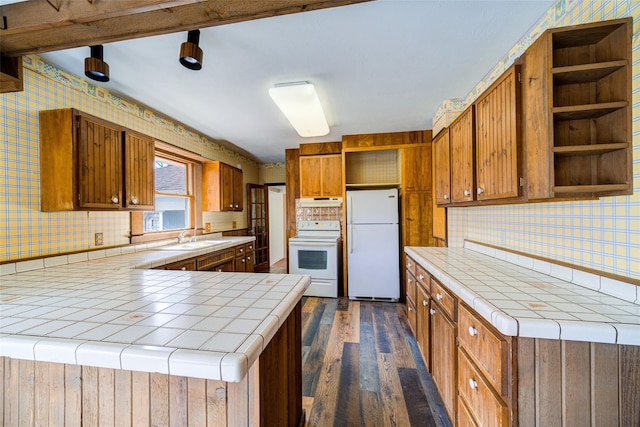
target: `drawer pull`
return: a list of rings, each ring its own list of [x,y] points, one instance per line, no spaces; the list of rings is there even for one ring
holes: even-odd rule
[[[443,299],[443,295],[439,293],[436,294],[436,298],[437,300],[441,300]]]
[[[436,314],[436,310],[434,309],[430,309],[430,313],[431,315],[435,315]]]
[[[429,303],[425,300],[423,300],[423,306],[425,306],[425,308],[428,304]]]
[[[478,384],[474,379],[470,378],[469,381],[469,385],[471,389],[476,389],[478,388]]]
[[[472,326],[471,325],[468,329],[469,334],[472,336],[477,336],[478,334],[478,333],[477,329]]]
[[[182,271],[186,271],[186,267],[182,267],[181,270]]]

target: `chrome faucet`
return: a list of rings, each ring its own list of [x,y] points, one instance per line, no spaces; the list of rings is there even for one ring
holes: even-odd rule
[[[186,234],[189,233],[190,230],[184,230],[179,234],[178,239],[178,243],[183,243],[187,241],[185,237]]]

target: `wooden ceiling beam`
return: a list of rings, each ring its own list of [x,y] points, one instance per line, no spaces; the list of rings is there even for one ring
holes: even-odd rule
[[[60,4],[59,12],[45,0],[38,0],[2,6],[0,11],[7,19],[7,30],[0,30],[0,54],[10,57],[113,42],[227,24],[364,2],[369,0],[184,0],[171,1],[149,0],[123,0],[113,1],[95,0],[91,3],[79,0],[51,0]],[[35,12],[43,11],[43,17],[39,21]],[[16,11],[25,14],[18,19]],[[57,13],[64,13],[64,17],[57,17]],[[100,13],[95,12],[94,7],[99,8]],[[13,26],[12,22],[18,22],[19,26]],[[77,7],[73,13],[70,6]]]

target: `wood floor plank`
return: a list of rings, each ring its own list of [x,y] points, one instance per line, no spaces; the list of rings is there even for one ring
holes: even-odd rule
[[[359,424],[360,410],[359,405],[355,404],[359,399],[359,380],[359,344],[346,342],[344,345],[342,359],[342,368],[340,374],[336,412],[334,420],[334,426],[351,426]]]
[[[416,369],[402,368],[398,368],[398,373],[411,426],[418,425],[425,427],[435,427],[435,422],[430,415],[430,408],[423,390],[420,383]]]
[[[385,426],[384,420],[380,415],[379,411],[382,407],[382,404],[379,393],[365,390],[360,390],[360,425],[368,427],[380,427]]]
[[[310,346],[313,341],[316,334],[325,310],[326,304],[322,303],[316,303],[314,304],[310,302],[310,304],[313,304],[314,308],[311,312],[307,312],[305,316],[304,311],[302,321],[303,321],[302,332],[302,346]],[[317,301],[317,299],[311,299],[311,301]]]
[[[316,389],[318,380],[320,376],[324,362],[326,346],[331,332],[331,325],[321,325],[317,331],[316,339],[312,344],[310,348],[309,353],[303,366],[303,371],[306,375],[303,375],[303,396],[314,396]]]
[[[383,353],[378,355],[378,364],[380,375],[380,383],[381,385],[380,396],[383,406],[383,414],[385,422],[393,426],[409,426],[410,424],[408,412],[404,400],[397,367],[394,361],[393,355]]]
[[[380,388],[378,371],[376,346],[373,323],[367,322],[361,322],[360,329],[360,343],[359,350],[360,354],[359,385],[360,389],[372,392],[379,392]],[[368,310],[370,315],[371,310]]]
[[[360,339],[360,302],[354,301],[349,304],[348,308],[349,330],[349,335],[345,339],[346,342],[358,343]]]
[[[378,353],[391,353],[391,345],[389,341],[389,334],[387,330],[387,319],[383,308],[380,304],[374,303],[372,306],[372,321],[374,329],[376,349]]]

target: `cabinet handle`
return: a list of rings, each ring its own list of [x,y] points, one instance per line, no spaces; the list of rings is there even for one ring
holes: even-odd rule
[[[431,315],[435,315],[436,314],[436,310],[434,309],[430,309],[430,311],[429,311]]]
[[[231,204],[230,203],[229,208],[233,208],[233,204]]]
[[[425,306],[425,308],[428,304],[429,303],[425,300],[423,300],[423,306]]]
[[[250,261],[251,259],[250,255],[249,257],[248,255],[247,260]]]
[[[218,272],[222,272],[222,269],[220,268],[216,271]]]
[[[412,307],[410,306],[409,305],[408,310],[409,312],[413,311]]]
[[[236,203],[235,208],[239,208],[239,205],[237,204]]]
[[[439,293],[436,294],[436,298],[437,300],[441,300],[443,299],[443,295]]]
[[[477,389],[478,387],[477,381],[473,380],[475,379],[470,378],[469,381],[469,385],[471,389]]]
[[[182,271],[186,271],[186,267],[182,267],[181,269]]]
[[[242,263],[245,263],[247,261],[244,259],[242,259]]]
[[[244,249],[239,249],[239,252],[242,253],[244,252]]]
[[[465,190],[464,192],[464,196],[468,196],[472,193],[468,190]]]
[[[444,194],[444,197],[443,195],[444,200],[448,200],[449,198],[448,194]]]
[[[472,326],[471,325],[468,329],[469,334],[472,336],[477,336],[478,334],[478,333],[477,329]]]
[[[477,194],[480,195],[484,193],[484,189],[480,187],[478,187],[477,190]]]
[[[133,205],[137,205],[138,203],[138,199],[134,196],[132,196],[130,200],[130,203]]]
[[[115,204],[119,203],[119,198],[116,196],[112,196],[111,201],[114,205]]]
[[[419,277],[420,280],[423,280],[424,279],[424,275],[420,274]]]

